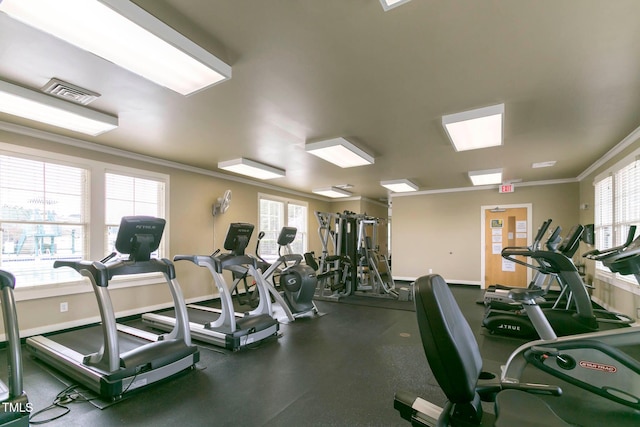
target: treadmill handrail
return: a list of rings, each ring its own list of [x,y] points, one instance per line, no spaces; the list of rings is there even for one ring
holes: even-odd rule
[[[594,317],[591,301],[583,282],[575,265],[570,258],[561,253],[550,251],[538,251],[521,248],[514,248],[510,249],[504,248],[501,255],[506,259],[544,272],[557,274],[560,279],[567,285],[572,292],[576,307],[577,314],[581,317],[590,319]],[[512,257],[517,256],[531,257],[539,262],[541,266],[535,266]]]
[[[636,274],[640,273],[640,265],[638,265],[640,260],[640,235],[622,252],[613,254],[602,259],[603,264],[611,270],[611,271],[625,275],[630,274]]]
[[[105,264],[100,262],[83,260],[79,261],[61,260],[55,260],[53,266],[54,268],[67,267],[73,268],[75,270],[79,273],[85,275],[89,275],[93,278],[96,285],[102,287],[108,287],[109,278]]]
[[[9,400],[24,394],[23,385],[23,372],[19,331],[14,295],[13,291],[15,287],[15,276],[11,273],[6,271],[0,270],[0,287],[1,291],[0,296],[2,307],[5,333],[7,340],[8,385]]]
[[[567,236],[563,239],[558,248],[558,252],[563,253],[566,257],[572,258],[579,247],[580,240],[584,232],[584,228],[581,224],[577,224],[570,230]]]
[[[532,257],[530,258],[544,260],[549,266],[549,271],[556,273],[564,271],[577,271],[577,270],[573,262],[563,254],[553,251],[535,250],[519,247],[507,247],[502,250],[502,257],[511,261],[533,268],[537,270],[541,270],[541,267],[530,264],[513,258],[515,256]]]
[[[540,244],[552,221],[550,218],[543,222],[543,223],[538,230],[538,231],[531,246],[532,248],[537,249],[538,249]]]
[[[585,258],[598,261],[602,261],[606,257],[615,255],[629,246],[634,242],[634,238],[636,230],[636,225],[630,225],[626,240],[622,245],[617,246],[605,249],[594,249],[583,254]]]
[[[602,260],[605,264],[610,263],[640,254],[640,235],[635,240],[622,251],[618,253],[609,255],[603,258]]]
[[[118,275],[122,275],[137,274],[159,272],[166,274],[170,280],[175,279],[176,275],[174,266],[169,260],[152,258],[146,261],[116,260],[105,263],[98,261],[89,261],[83,260],[79,261],[61,260],[54,261],[54,268],[69,267],[84,275],[88,275],[92,276],[97,286],[104,287],[108,287],[110,279]]]

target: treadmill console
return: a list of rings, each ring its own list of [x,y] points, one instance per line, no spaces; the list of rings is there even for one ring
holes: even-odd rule
[[[152,252],[158,249],[166,223],[165,219],[148,216],[126,216],[122,218],[116,239],[115,246],[118,252],[124,254],[129,254],[132,261],[148,261]]]

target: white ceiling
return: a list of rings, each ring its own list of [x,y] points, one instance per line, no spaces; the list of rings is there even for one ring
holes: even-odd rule
[[[268,183],[303,192],[338,184],[353,184],[353,195],[376,199],[388,196],[378,181],[409,178],[423,190],[468,187],[467,171],[504,168],[506,180],[532,181],[574,179],[640,125],[640,0],[414,0],[385,13],[377,0],[136,0],[137,4],[233,66],[233,79],[187,97],[155,85],[108,62],[27,27],[0,13],[0,79],[37,89],[55,77],[103,94],[90,107],[119,116],[120,128],[96,137],[87,137],[0,114],[0,120],[34,127],[108,146],[215,171],[219,162],[243,156],[287,170],[287,176]],[[501,147],[456,153],[439,123],[442,115],[499,103],[505,103],[505,143]],[[342,136],[375,155],[375,165],[341,169],[304,152],[304,142]],[[531,169],[531,163],[557,160],[553,168]]]

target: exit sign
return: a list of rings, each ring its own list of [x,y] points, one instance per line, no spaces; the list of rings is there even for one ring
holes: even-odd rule
[[[499,192],[502,193],[510,193],[514,192],[514,188],[513,184],[502,184],[499,188]]]

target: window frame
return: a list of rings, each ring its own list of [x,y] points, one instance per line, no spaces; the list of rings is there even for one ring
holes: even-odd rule
[[[170,175],[139,168],[135,168],[44,150],[0,142],[0,152],[5,155],[61,164],[85,169],[87,173],[87,190],[85,204],[86,221],[85,240],[85,256],[90,260],[98,260],[104,258],[106,245],[105,238],[106,195],[105,178],[107,173],[111,173],[164,182],[164,217],[167,222],[163,236],[163,243],[164,253],[170,253],[170,221],[169,217]],[[76,279],[63,282],[24,286],[20,286],[19,279],[16,284],[15,295],[17,301],[36,299],[93,292],[87,279],[79,275]],[[110,284],[110,289],[116,289],[140,286],[155,285],[166,281],[161,273],[151,273],[127,277],[115,277]]]
[[[283,203],[283,222],[282,226],[288,226],[289,212],[289,205],[303,206],[306,210],[305,225],[306,229],[302,230],[298,229],[296,239],[302,234],[303,249],[303,253],[307,252],[309,247],[309,203],[304,201],[265,193],[258,193],[258,232],[262,231],[260,228],[262,217],[261,206],[260,201],[264,199],[275,202]],[[273,261],[277,258],[270,259],[271,257],[267,255],[266,261]],[[281,230],[275,230],[278,232]]]

